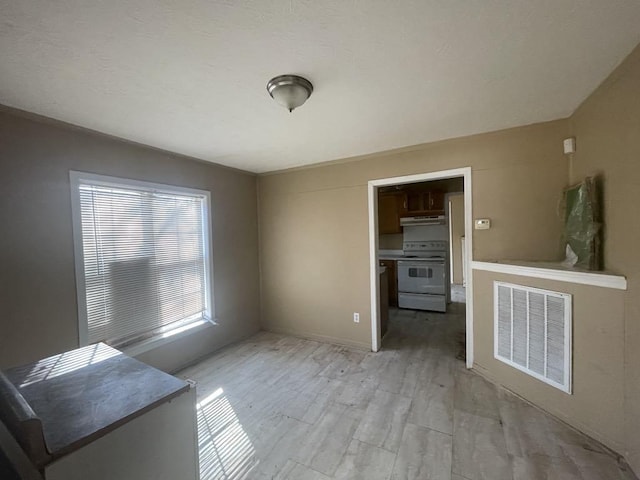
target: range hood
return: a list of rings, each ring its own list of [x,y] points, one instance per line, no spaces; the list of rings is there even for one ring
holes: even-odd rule
[[[446,219],[444,215],[440,215],[438,216],[420,216],[402,217],[400,220],[400,224],[402,227],[409,226],[419,226],[442,225],[446,225]]]

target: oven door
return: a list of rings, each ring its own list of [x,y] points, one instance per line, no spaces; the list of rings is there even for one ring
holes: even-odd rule
[[[408,293],[445,295],[445,264],[443,260],[433,261],[404,261],[398,261],[398,291]]]

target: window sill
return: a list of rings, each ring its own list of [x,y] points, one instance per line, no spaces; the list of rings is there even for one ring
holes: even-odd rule
[[[144,340],[139,342],[122,348],[121,351],[125,354],[133,357],[177,340],[207,329],[215,325],[215,321],[211,321],[203,319],[192,323]]]

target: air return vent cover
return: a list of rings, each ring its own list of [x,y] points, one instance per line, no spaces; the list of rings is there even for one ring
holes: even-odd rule
[[[495,358],[536,378],[566,392],[571,394],[571,346],[572,328],[571,295],[567,294],[500,282],[494,282],[494,354]]]

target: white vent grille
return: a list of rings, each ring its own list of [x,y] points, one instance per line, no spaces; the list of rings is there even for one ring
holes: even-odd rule
[[[571,295],[567,294],[500,282],[494,282],[494,357],[534,377],[566,392],[571,394],[571,342],[572,332]]]

